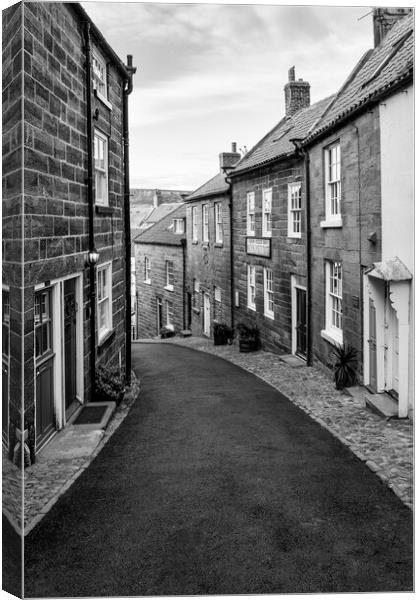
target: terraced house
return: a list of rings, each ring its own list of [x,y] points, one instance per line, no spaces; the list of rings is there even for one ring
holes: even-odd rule
[[[258,327],[263,348],[273,351],[295,354],[305,359],[307,355],[307,249],[306,175],[303,156],[295,140],[306,136],[325,110],[331,98],[310,105],[310,86],[308,82],[295,79],[295,70],[292,66],[285,89],[285,117],[242,158],[229,175],[232,189],[232,203],[234,314],[236,324],[241,322]]]
[[[373,393],[366,398],[382,407],[387,405],[389,414],[406,417],[413,403],[413,290],[412,285],[414,248],[413,137],[413,48],[414,23],[410,9],[375,9],[373,14],[375,48],[365,54],[338,92],[320,121],[304,143],[310,163],[310,191],[312,246],[312,293],[311,314],[314,357],[326,364],[332,364],[331,353],[335,344],[349,344],[357,349],[359,378]]]
[[[3,441],[8,446],[11,457],[17,460],[21,444],[26,440],[32,460],[58,429],[63,428],[77,409],[93,397],[95,385],[95,369],[98,363],[120,367],[129,381],[130,373],[130,287],[130,251],[128,167],[128,100],[134,68],[123,64],[78,3],[24,2],[15,5],[3,12]]]

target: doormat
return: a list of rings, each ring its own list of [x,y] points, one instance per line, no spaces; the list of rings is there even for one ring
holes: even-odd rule
[[[102,405],[94,406],[91,405],[87,406],[83,406],[73,424],[75,425],[96,424],[100,424],[109,406],[101,404]]]

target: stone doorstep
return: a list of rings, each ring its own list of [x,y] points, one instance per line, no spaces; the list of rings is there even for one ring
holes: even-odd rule
[[[289,366],[293,368],[304,367],[306,366],[306,363],[304,359],[292,354],[287,354],[283,355],[279,355],[279,359],[283,362],[287,364]]]
[[[386,419],[398,417],[398,402],[392,398],[389,394],[385,393],[377,394],[379,393],[370,393],[366,387],[362,386],[353,386],[345,389],[345,392],[354,398],[362,402],[365,406],[367,408]]]
[[[78,429],[83,430],[92,430],[105,429],[112,415],[115,411],[116,407],[116,403],[113,401],[105,401],[103,402],[89,402],[82,405],[78,408],[72,416],[69,422],[69,425],[72,425]],[[94,423],[76,424],[75,422],[81,411],[90,407],[107,407],[100,421]]]

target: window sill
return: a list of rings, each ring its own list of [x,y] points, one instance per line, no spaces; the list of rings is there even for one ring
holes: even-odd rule
[[[272,320],[274,320],[274,313],[270,314],[271,313],[264,313],[264,317],[268,318]]]
[[[223,242],[216,242],[214,245],[215,248],[222,248],[223,246]]]
[[[174,292],[174,286],[172,285],[168,285],[163,287],[165,288],[164,289],[167,291]]]
[[[143,283],[149,285],[151,285],[151,281],[149,278],[148,280],[144,280]]]
[[[343,335],[341,330],[341,332],[330,330],[321,330],[321,337],[334,346],[338,344],[342,345],[343,341]]]
[[[254,231],[247,231],[246,236],[249,237],[254,237],[256,236],[256,232]]]
[[[272,237],[272,233],[263,232],[262,234],[262,238],[271,239]]]
[[[209,242],[208,241],[204,241],[202,244],[202,245],[203,248],[207,248],[207,250],[209,246]]]
[[[193,307],[192,310],[195,314],[200,314],[200,309],[198,308]]]
[[[99,92],[95,88],[94,93],[95,97],[99,100],[111,111],[112,111],[112,106],[110,102]]]
[[[301,239],[302,237],[303,236],[299,233],[288,233],[288,235],[287,237],[291,239]]]
[[[331,218],[320,222],[320,227],[323,228],[340,228],[343,226],[341,217],[336,217],[338,218]]]
[[[111,342],[115,337],[115,330],[114,329],[108,331],[102,335],[102,336],[98,341],[98,351],[101,351],[105,349]]]
[[[114,209],[112,207],[104,205],[96,204],[95,205],[95,210],[96,214],[108,215],[112,215],[114,213]]]
[[[197,245],[198,244],[198,240],[192,240],[192,242],[190,242],[194,245]]]
[[[253,306],[247,305],[247,309],[251,310],[255,312],[256,312],[256,306]]]

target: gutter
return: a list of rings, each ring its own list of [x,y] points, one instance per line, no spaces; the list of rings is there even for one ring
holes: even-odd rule
[[[124,237],[125,241],[125,269],[126,321],[125,326],[126,332],[126,352],[125,381],[127,386],[131,385],[131,239],[130,216],[130,190],[129,167],[129,138],[128,115],[128,97],[131,93],[133,89],[132,77],[137,68],[132,66],[132,55],[128,55],[126,71],[128,75],[125,80],[123,91],[123,154],[124,176],[124,225],[125,233]]]

